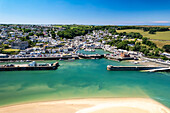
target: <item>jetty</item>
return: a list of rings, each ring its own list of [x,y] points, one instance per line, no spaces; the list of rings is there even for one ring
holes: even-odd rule
[[[0,65],[0,71],[16,71],[31,70],[56,70],[58,68],[59,64],[58,62],[52,63],[37,63],[34,61],[28,64],[14,64]]]
[[[166,68],[170,68],[168,67],[163,67],[149,66],[117,66],[107,65],[107,70],[112,71],[134,71],[147,70],[158,69],[156,70],[161,69],[162,69],[162,70]]]

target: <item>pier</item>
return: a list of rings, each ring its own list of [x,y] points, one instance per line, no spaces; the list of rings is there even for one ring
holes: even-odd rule
[[[149,66],[116,66],[108,65],[107,68],[107,70],[112,71],[134,71],[147,70],[158,69],[169,68],[167,67],[163,67]]]
[[[0,65],[0,71],[17,71],[32,70],[56,70],[58,68],[59,64],[60,63],[56,62],[52,64],[39,64],[33,63],[36,65],[25,64],[15,65],[11,64],[7,65]]]

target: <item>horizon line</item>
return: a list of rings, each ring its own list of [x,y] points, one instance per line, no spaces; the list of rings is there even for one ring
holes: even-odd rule
[[[52,23],[0,23],[0,25],[6,24],[7,25],[11,25],[9,24],[16,25],[91,25],[92,26],[93,25],[98,26],[102,25],[100,26],[106,26],[104,25],[108,26],[106,25],[115,26],[170,26],[170,23],[168,24],[161,23],[159,24],[154,23],[156,24],[78,24],[74,23],[66,24],[62,23],[64,24]]]

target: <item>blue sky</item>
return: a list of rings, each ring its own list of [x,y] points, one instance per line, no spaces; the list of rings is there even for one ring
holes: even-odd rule
[[[170,25],[170,0],[0,0],[0,23],[4,23],[35,24],[83,24],[104,25],[108,24],[123,25],[131,25],[135,24],[140,25],[152,24],[161,25]]]

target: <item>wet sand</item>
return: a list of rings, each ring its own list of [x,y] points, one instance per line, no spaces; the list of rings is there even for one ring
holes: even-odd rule
[[[0,108],[0,113],[170,113],[170,109],[161,104],[151,99],[147,98],[95,98],[93,99],[76,99],[64,100],[56,101],[42,102],[32,103],[3,107]]]

